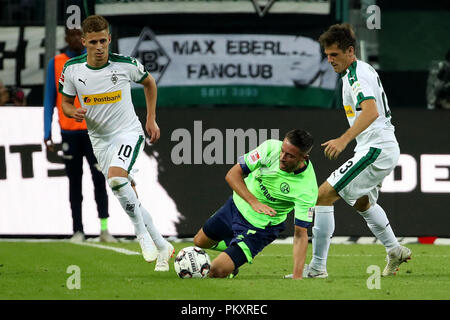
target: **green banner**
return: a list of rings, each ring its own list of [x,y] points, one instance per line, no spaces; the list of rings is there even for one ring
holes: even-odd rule
[[[334,90],[319,88],[307,87],[303,88],[291,87],[257,86],[181,86],[177,87],[158,87],[158,107],[181,107],[191,105],[206,105],[211,104],[218,105],[223,104],[279,106],[288,106],[308,108],[332,108],[332,102],[334,94]],[[133,102],[136,107],[140,108],[145,107],[145,100],[143,88],[137,88],[132,90]]]

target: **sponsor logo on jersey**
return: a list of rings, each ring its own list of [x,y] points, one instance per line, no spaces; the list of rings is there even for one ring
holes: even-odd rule
[[[360,85],[359,81],[355,81],[351,86],[353,92],[355,96],[358,96],[359,93],[362,93],[362,89]]]
[[[122,94],[121,90],[117,91],[100,94],[88,95],[83,95],[82,97],[84,104],[84,105],[88,105],[109,104],[116,103],[122,100]]]
[[[260,158],[260,156],[257,150],[256,150],[251,153],[250,152],[249,158],[250,158],[249,162],[252,164],[256,163]]]
[[[260,178],[255,179],[259,182],[261,191],[262,191],[264,196],[270,201],[275,202],[277,202],[277,199],[271,196],[269,192],[265,186],[263,185],[262,180],[261,178]]]
[[[352,106],[348,105],[346,106],[344,106],[345,112],[347,117],[354,117],[355,115],[354,110],[353,112]]]

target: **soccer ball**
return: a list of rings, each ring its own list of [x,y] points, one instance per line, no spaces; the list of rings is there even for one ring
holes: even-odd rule
[[[174,268],[176,272],[180,278],[204,278],[208,275],[211,265],[210,258],[206,251],[198,247],[190,246],[191,247],[186,247],[179,251],[174,261]]]

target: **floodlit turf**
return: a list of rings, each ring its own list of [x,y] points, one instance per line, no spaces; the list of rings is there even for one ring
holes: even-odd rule
[[[368,266],[379,266],[381,272],[385,265],[385,253],[382,245],[332,245],[328,262],[329,277],[325,279],[306,279],[302,280],[282,279],[285,274],[291,273],[292,263],[292,246],[284,244],[272,244],[256,257],[253,264],[241,267],[239,275],[233,279],[179,279],[173,269],[173,259],[171,263],[171,271],[162,273],[153,271],[154,264],[147,264],[140,255],[127,255],[103,249],[72,244],[68,242],[46,242],[42,243],[16,242],[0,242],[0,299],[105,299],[198,300],[251,300],[354,299],[402,299],[441,299],[448,300],[450,296],[450,246],[412,244],[407,246],[413,250],[412,261],[402,265],[397,276],[380,279],[380,288],[369,289],[367,285],[368,279],[372,274],[367,273]],[[72,265],[79,267],[81,288],[70,290],[67,285],[68,280],[73,274],[67,272],[67,268]],[[140,252],[139,245],[135,242],[107,245]],[[192,245],[192,243],[175,243],[176,252],[184,247]],[[308,249],[307,262],[311,260],[311,244]],[[218,252],[207,250],[213,259]],[[376,281],[369,279],[369,283],[376,287]]]

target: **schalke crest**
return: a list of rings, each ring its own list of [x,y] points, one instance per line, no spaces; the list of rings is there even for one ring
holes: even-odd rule
[[[286,194],[290,192],[290,188],[288,184],[285,182],[283,182],[280,186],[280,190],[281,192]]]

